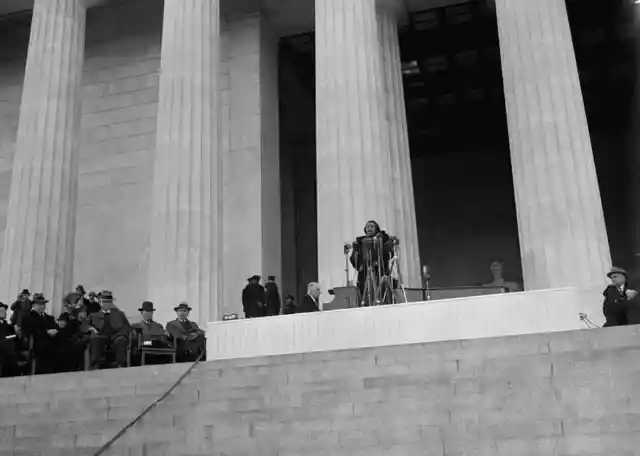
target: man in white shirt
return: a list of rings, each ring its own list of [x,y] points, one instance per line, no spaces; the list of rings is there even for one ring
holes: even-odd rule
[[[322,306],[319,300],[321,292],[320,285],[315,282],[310,282],[307,287],[307,294],[303,298],[300,303],[297,307],[296,313],[307,313],[322,310]]]

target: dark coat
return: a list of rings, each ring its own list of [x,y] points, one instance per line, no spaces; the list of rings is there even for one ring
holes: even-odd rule
[[[243,289],[242,296],[243,309],[247,317],[250,318],[262,316],[266,315],[266,297],[265,288],[258,283],[250,283]]]
[[[278,287],[275,282],[267,282],[265,285],[265,298],[267,311],[268,315],[279,315],[281,306],[281,300]]]
[[[120,309],[112,308],[107,316],[103,310],[91,314],[88,318],[89,322],[89,326],[95,328],[102,335],[104,331],[105,320],[108,318],[112,331],[111,337],[129,336],[133,329],[126,316]]]
[[[603,292],[604,299],[603,306],[603,313],[606,319],[604,326],[607,327],[628,325],[627,312],[629,306],[629,302],[626,295],[626,291],[629,289],[626,285],[620,290],[614,285],[609,285]]]
[[[32,307],[32,303],[30,300],[22,301],[18,300],[11,304],[10,308],[12,312],[11,319],[10,321],[12,325],[22,327],[22,320],[27,317],[31,311]]]
[[[189,320],[182,322],[177,319],[167,323],[166,329],[177,344],[177,352],[178,361],[194,361],[205,349],[206,340],[204,331],[198,327],[197,323]],[[195,338],[191,340],[187,339],[190,334],[196,334]]]
[[[195,333],[204,336],[205,332],[198,327],[197,323],[192,321],[188,320],[184,323],[177,319],[168,322],[166,327],[167,331],[173,339],[178,340],[185,340],[188,334]]]
[[[375,249],[364,249],[364,241],[368,240],[368,236],[359,236],[352,245],[353,249],[350,259],[352,266],[358,271],[363,270],[365,264],[365,260],[370,254],[375,266],[378,262],[379,258]],[[391,237],[386,232],[382,231],[375,236],[382,238],[383,247],[382,250],[384,270],[387,273],[390,258],[393,256],[393,245],[391,241]],[[369,238],[372,240],[375,238]]]
[[[13,325],[12,325],[8,322],[5,320],[0,320],[0,340],[4,339],[9,336],[15,335],[15,331]]]
[[[305,294],[301,301],[296,308],[296,313],[306,313],[319,311],[318,305],[313,298],[309,294]]]
[[[143,321],[132,324],[134,328],[140,328],[142,331],[142,335],[143,341],[147,341],[151,340],[152,336],[161,336],[166,334],[164,327],[159,323],[152,320],[148,323]]]
[[[47,334],[48,330],[58,329],[56,322],[54,317],[45,313],[41,314],[41,315],[34,311],[32,311],[22,319],[22,330],[25,337],[34,337],[34,346],[37,352],[38,351],[51,345],[53,338]]]

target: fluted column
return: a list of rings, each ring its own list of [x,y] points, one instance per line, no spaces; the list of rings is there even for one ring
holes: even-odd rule
[[[220,28],[219,0],[165,0],[162,45],[161,66],[152,207],[148,294],[158,310],[156,319],[165,322],[176,317],[172,308],[183,299],[193,307],[191,318],[201,324],[218,319],[221,289],[221,248],[220,159],[218,139],[218,95]]]
[[[13,297],[23,288],[28,288],[33,292],[42,292],[51,300],[54,313],[60,309],[64,292],[71,289],[73,265],[78,172],[78,142],[81,101],[81,90],[84,56],[86,11],[82,0],[36,0],[34,4],[30,43],[27,58],[11,184],[0,271],[0,289],[5,297]]]
[[[395,233],[400,239],[400,268],[405,286],[414,287],[421,287],[420,270],[420,260],[410,154],[401,64],[398,29],[398,23],[402,11],[395,4],[390,6],[380,5],[378,13],[379,33],[385,84],[385,104],[386,112],[385,121],[389,136],[389,148],[391,168],[391,178],[393,197],[393,216],[395,220]]]
[[[375,0],[315,0],[316,82],[318,245],[319,280],[324,289],[345,285],[345,265],[342,250],[343,243],[363,234],[364,225],[368,219],[375,219],[385,228],[393,231],[393,198],[390,175],[390,160],[388,150],[388,132],[382,127],[385,110],[384,80],[380,58]]]
[[[605,273],[610,264],[610,253],[591,144],[566,8],[565,0],[496,0],[505,94],[525,289],[539,289],[568,286],[597,286],[606,280]]]

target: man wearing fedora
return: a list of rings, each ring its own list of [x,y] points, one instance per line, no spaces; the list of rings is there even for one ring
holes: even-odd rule
[[[42,293],[35,293],[32,298],[31,303],[32,308],[30,313],[22,318],[21,327],[22,333],[26,339],[33,339],[33,350],[32,354],[36,362],[36,373],[49,373],[53,372],[56,352],[55,349],[54,338],[58,332],[56,321],[54,317],[45,313],[45,307],[48,302]]]
[[[618,267],[613,267],[607,275],[612,283],[607,287],[603,293],[604,298],[603,307],[603,312],[606,319],[604,327],[620,326],[637,323],[630,323],[629,316],[635,317],[636,312],[634,312],[639,304],[634,300],[637,296],[637,291],[629,287],[627,283],[628,279],[628,274],[626,270]]]
[[[138,311],[141,313],[142,321],[137,323],[132,324],[134,328],[138,328],[142,330],[143,342],[151,341],[154,336],[160,336],[167,335],[163,325],[153,320],[153,315],[155,311],[154,304],[149,301],[144,301]]]
[[[193,309],[184,301],[173,308],[177,315],[176,319],[167,323],[167,331],[171,337],[177,344],[177,362],[191,361],[195,361],[204,350],[206,345],[205,332],[198,327],[198,324],[188,319],[189,312]]]
[[[105,348],[110,347],[113,351],[115,355],[115,363],[116,367],[125,367],[128,365],[127,354],[132,327],[124,313],[115,306],[112,291],[104,290],[98,296],[102,309],[96,313],[92,313],[89,317],[90,345],[90,368],[94,369],[98,368],[102,360]]]
[[[266,305],[266,295],[265,288],[260,284],[261,276],[257,275],[253,275],[247,279],[248,283],[242,291],[242,301],[245,318],[254,318],[266,316],[267,312]]]

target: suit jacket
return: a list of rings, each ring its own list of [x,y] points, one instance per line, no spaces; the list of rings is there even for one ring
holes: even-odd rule
[[[148,323],[143,321],[132,324],[134,328],[141,328],[142,332],[143,341],[147,341],[151,340],[152,336],[160,336],[165,335],[165,330],[163,326],[159,323],[152,320]]]
[[[113,307],[108,315],[102,310],[91,314],[88,318],[89,326],[94,328],[102,335],[105,321],[108,317],[112,330],[112,337],[125,336],[129,336],[132,330],[132,327],[124,313],[119,309]]]
[[[281,305],[281,301],[278,287],[275,282],[267,282],[264,287],[265,289],[265,299],[267,308],[272,309],[280,309]]]
[[[10,323],[5,320],[0,320],[0,340],[4,339],[8,336],[14,335],[15,333],[14,328]]]
[[[57,329],[57,325],[54,317],[45,313],[39,315],[36,311],[32,311],[27,315],[23,317],[22,324],[22,329],[25,337],[29,337],[33,336],[36,349],[44,346],[48,346],[52,341],[52,337],[47,334],[47,330]]]
[[[168,322],[166,328],[169,333],[174,340],[185,340],[188,334],[195,333],[199,335],[204,336],[205,332],[198,327],[197,323],[196,323],[187,319],[185,323],[183,323],[178,319]]]
[[[318,305],[314,299],[310,295],[306,294],[298,305],[297,304],[296,313],[306,313],[319,311]]]
[[[258,284],[249,284],[245,286],[242,292],[242,298],[243,308],[245,312],[250,312],[254,309],[259,308],[266,303],[266,296],[265,289],[262,285]]]

